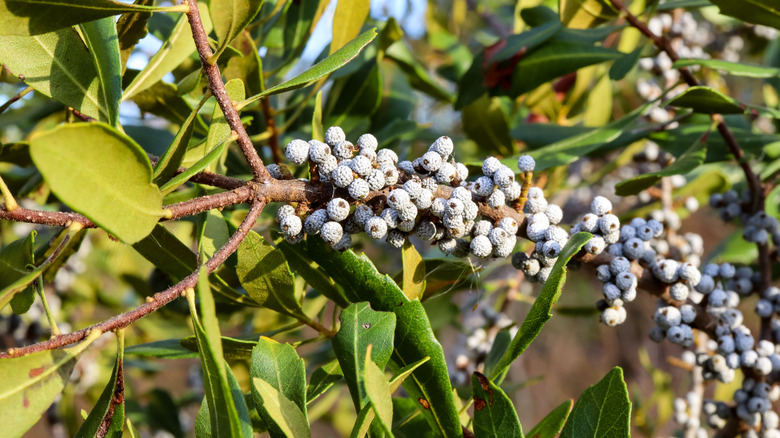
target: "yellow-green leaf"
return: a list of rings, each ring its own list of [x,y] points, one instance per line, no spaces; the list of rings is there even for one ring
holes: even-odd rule
[[[219,42],[219,45],[214,54],[214,59],[217,59],[221,53],[225,50],[230,42],[249,24],[259,11],[263,3],[263,0],[210,0],[209,5],[209,10],[217,37]]]
[[[366,394],[372,406],[380,425],[388,436],[393,436],[391,431],[393,411],[392,399],[388,380],[383,371],[371,358],[371,345],[369,345],[366,352],[364,374]]]
[[[158,188],[151,181],[152,171],[149,159],[139,145],[130,138],[107,125],[100,123],[61,125],[35,136],[30,140],[30,153],[34,162],[57,197],[74,210],[84,215],[125,243],[136,243],[150,233],[162,215],[162,196]]]
[[[368,15],[370,7],[370,0],[342,0],[337,3],[333,20],[332,37],[330,48],[330,54],[335,52],[357,36]]]
[[[9,438],[21,437],[31,427],[38,422],[45,411],[62,391],[70,376],[79,355],[95,340],[103,333],[95,329],[82,343],[72,347],[56,350],[48,350],[16,358],[0,360],[0,410],[3,414],[3,435]]]
[[[264,406],[286,437],[291,438],[304,438],[311,437],[311,433],[308,422],[298,406],[290,400],[269,383],[262,379],[258,378],[252,378],[253,386],[262,400]]]
[[[421,256],[408,239],[402,247],[402,259],[403,273],[402,290],[409,300],[420,299],[421,301],[424,292],[426,283],[425,279],[426,277],[425,264]]]

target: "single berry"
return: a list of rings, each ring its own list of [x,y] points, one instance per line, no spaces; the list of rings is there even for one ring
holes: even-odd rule
[[[376,151],[378,147],[378,142],[376,138],[371,134],[367,133],[360,136],[357,141],[357,145],[360,150],[368,149]]]
[[[411,200],[408,192],[403,189],[393,189],[387,196],[387,202],[390,207],[395,208],[399,208],[404,205],[409,204]]]
[[[308,216],[304,222],[304,229],[306,233],[311,235],[318,234],[323,225],[328,220],[327,209],[318,209],[313,212]]]
[[[600,196],[596,196],[592,202],[590,207],[591,213],[596,214],[594,215],[600,216],[604,215],[608,213],[612,210],[612,204],[607,198]]]
[[[279,223],[285,217],[290,215],[294,215],[295,213],[295,208],[289,204],[285,204],[280,207],[277,212],[276,217],[276,219]]]
[[[443,136],[435,140],[433,144],[429,147],[429,151],[435,152],[441,156],[444,159],[448,158],[452,154],[454,150],[454,145],[451,139],[447,136]]]
[[[501,162],[496,158],[492,156],[487,158],[483,162],[482,167],[482,171],[484,175],[489,177],[493,177],[494,173],[503,166]]]
[[[472,191],[477,195],[482,197],[486,197],[490,195],[494,188],[494,183],[492,178],[484,176],[478,178],[476,182],[472,186]]]
[[[519,171],[523,173],[528,172],[532,172],[535,167],[535,160],[529,155],[521,155],[518,159],[517,163]]]
[[[497,226],[504,229],[511,235],[516,235],[519,227],[517,221],[513,218],[509,217],[505,217],[500,220]]]
[[[522,186],[516,181],[506,187],[500,188],[502,192],[504,192],[507,201],[514,201],[521,197],[522,191]]]
[[[499,188],[503,188],[507,187],[512,184],[515,180],[515,176],[513,171],[508,167],[503,164],[500,168],[495,171],[493,175],[493,179],[495,183]]]
[[[348,186],[352,182],[354,178],[354,174],[352,170],[349,166],[343,165],[339,165],[331,174],[331,182],[338,187],[343,188]]]
[[[421,165],[429,172],[434,172],[438,171],[442,164],[442,157],[437,153],[432,151],[425,153],[422,157]]]
[[[436,181],[440,184],[449,184],[456,178],[457,174],[457,169],[451,164],[446,162],[441,164],[440,168],[438,170],[435,174]]]
[[[398,162],[398,156],[393,150],[389,149],[383,149],[377,151],[377,156],[376,160],[378,164],[382,165],[389,164],[395,166]],[[360,138],[358,141],[358,146],[360,146]]]
[[[359,155],[352,159],[350,166],[355,173],[362,177],[368,176],[371,172],[373,170],[371,160],[365,156]]]
[[[396,230],[390,230],[387,234],[386,241],[390,246],[397,248],[401,248],[405,242],[406,238],[405,234],[400,231]]]
[[[355,178],[350,185],[349,183],[348,190],[349,194],[353,199],[360,200],[364,199],[369,196],[370,190],[369,183],[365,180],[360,178]]]
[[[340,222],[348,217],[350,211],[350,207],[348,202],[342,198],[334,198],[327,204],[327,210],[328,218],[332,221]]]
[[[328,144],[315,140],[311,140],[309,143],[309,159],[317,164],[322,164],[331,154],[331,150]]]
[[[307,161],[309,154],[310,144],[303,140],[296,139],[287,144],[285,151],[285,155],[287,159],[291,162],[295,164],[300,165]]]
[[[332,147],[346,140],[346,136],[342,128],[336,126],[332,126],[327,129],[324,135],[325,144],[326,143]]]
[[[471,242],[470,247],[471,251],[475,256],[480,257],[487,257],[491,255],[493,249],[489,238],[484,236],[476,236]]]
[[[333,221],[329,221],[322,225],[320,232],[321,237],[329,244],[334,245],[340,241],[343,235],[343,228],[341,224]]]
[[[494,190],[491,194],[487,199],[487,203],[489,207],[496,208],[500,208],[506,204],[505,196],[503,192],[499,190]]]
[[[288,215],[283,218],[280,223],[280,227],[285,236],[290,236],[290,237],[298,235],[302,229],[302,223],[301,219],[297,216],[293,215]]]

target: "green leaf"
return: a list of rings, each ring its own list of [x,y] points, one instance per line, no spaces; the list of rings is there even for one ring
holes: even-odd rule
[[[579,29],[586,29],[594,27],[612,18],[617,17],[618,12],[612,8],[608,2],[603,0],[559,0],[560,21],[567,27]]]
[[[97,73],[100,92],[107,111],[108,124],[116,127],[118,122],[119,106],[122,94],[121,73],[122,69],[116,25],[112,16],[81,24],[80,28],[85,42],[91,54]]]
[[[692,66],[702,66],[728,73],[735,76],[740,76],[756,78],[770,78],[780,76],[780,68],[752,64],[739,62],[732,62],[716,59],[704,59],[690,58],[688,59],[679,59],[673,65],[674,68],[678,68]]]
[[[137,355],[143,357],[152,357],[164,359],[198,358],[198,354],[182,346],[178,339],[167,339],[153,342],[135,345],[126,348],[124,353]]]
[[[658,171],[636,176],[622,181],[615,186],[615,193],[619,196],[635,195],[643,190],[656,184],[662,177],[676,175],[684,175],[696,169],[704,163],[707,151],[707,141],[710,131],[708,131],[695,143],[670,165]]]
[[[307,417],[306,380],[305,364],[291,344],[282,344],[267,337],[261,336],[253,349],[250,367],[250,377],[259,378],[266,382],[295,405],[305,418]],[[262,403],[256,403],[260,413],[266,421],[271,418],[267,416],[269,412],[264,412]],[[253,391],[254,397],[258,395]]]
[[[624,54],[613,63],[609,70],[609,78],[615,81],[623,79],[637,64],[644,48],[645,47],[641,45],[629,53]]]
[[[780,6],[776,0],[709,0],[714,4],[718,6],[721,14],[727,15],[749,23],[764,25],[780,29]]]
[[[528,432],[527,436],[537,438],[554,438],[560,433],[565,424],[571,410],[573,404],[573,400],[567,400],[558,406],[549,413]]]
[[[228,378],[228,383],[234,402],[235,402],[241,424],[241,437],[253,437],[252,426],[248,408],[242,391],[235,376],[229,366],[225,366],[225,370]],[[208,405],[208,400],[204,396],[201,407],[196,416],[195,425],[195,432],[197,438],[205,437],[212,438],[211,416]]]
[[[135,243],[149,235],[162,215],[162,196],[159,190],[151,181],[152,172],[149,160],[139,145],[128,137],[107,125],[100,123],[80,123],[60,126],[32,137],[30,144],[31,157],[56,196],[74,210],[81,213],[125,243]]]
[[[232,56],[228,61],[227,65],[222,71],[223,75],[228,81],[232,79],[240,79],[245,85],[247,94],[252,95],[262,92],[264,88],[264,80],[262,74],[262,63],[256,46],[249,31],[243,31],[229,44],[234,47],[244,56]]]
[[[202,222],[200,230],[199,243],[199,253],[203,256],[205,256],[204,261],[210,259],[220,248],[226,244],[229,239],[230,235],[226,221],[219,210],[213,209],[204,213],[205,217]]]
[[[160,158],[154,167],[153,177],[156,184],[161,185],[165,183],[175,176],[184,159],[193,131],[196,119],[199,119],[198,112],[206,101],[205,97],[199,103],[190,113],[180,127],[173,141]],[[140,94],[147,93],[145,91]]]
[[[157,224],[150,235],[132,246],[135,250],[155,266],[176,280],[180,280],[189,275],[197,269],[197,255],[186,245],[162,225]],[[244,306],[258,307],[260,305],[246,295],[238,293],[216,274],[210,275],[213,290],[228,299]]]
[[[206,150],[212,151],[225,142],[230,140],[232,129],[226,119],[219,105],[215,105],[206,141]],[[225,84],[225,89],[230,100],[234,102],[240,101],[245,98],[245,90],[243,82],[239,79],[232,79]],[[215,172],[220,171],[224,172],[224,168],[225,152],[223,152],[217,161],[212,163],[208,169]],[[227,144],[222,147],[226,149]]]
[[[361,66],[357,72],[346,77],[342,77],[335,81],[330,91],[326,105],[327,123],[332,126],[341,126],[348,132],[353,129],[376,112],[380,105],[383,97],[383,82],[377,61],[372,59]]]
[[[296,244],[291,244],[284,240],[280,232],[272,229],[271,234],[278,249],[282,251],[286,260],[294,272],[304,278],[306,282],[323,295],[342,307],[348,306],[349,302],[344,294],[342,287],[338,284],[318,265],[309,257],[308,240],[305,240]]]
[[[453,103],[455,99],[451,93],[438,84],[435,80],[414,56],[406,44],[403,40],[395,43],[388,47],[385,52],[385,57],[394,61],[408,77],[411,86],[420,91],[438,100],[449,103]]]
[[[419,253],[408,239],[402,247],[402,255],[403,277],[402,287],[405,295],[411,300],[417,299],[421,300],[426,286],[426,277],[425,264]]]
[[[372,345],[369,344],[366,351],[364,360],[365,364],[362,374],[365,382],[365,387],[366,395],[372,407],[381,427],[388,436],[392,437],[391,427],[392,423],[393,409],[391,393],[388,380],[383,371],[384,366],[380,368],[372,359]]]
[[[548,278],[517,333],[513,339],[509,347],[490,375],[491,381],[503,374],[509,367],[526,349],[539,333],[547,321],[552,317],[551,310],[560,297],[567,273],[566,264],[592,237],[590,233],[579,232],[572,236],[563,248]]]
[[[282,435],[271,435],[272,437],[283,436],[290,438],[304,438],[311,437],[311,432],[307,419],[299,407],[282,393],[269,383],[262,379],[256,377],[252,379],[253,389],[258,395],[263,406],[280,430]]]
[[[722,263],[728,263],[749,264],[755,261],[758,256],[758,250],[757,245],[744,239],[741,231],[735,231],[724,238],[717,245],[707,256],[707,261]]]
[[[373,344],[373,361],[384,368],[393,352],[394,331],[396,327],[396,315],[389,312],[379,312],[372,310],[368,303],[360,302],[343,309],[340,316],[341,326],[337,334],[331,339],[331,343],[350,391],[357,412],[367,403],[364,378],[365,351]]]
[[[247,360],[251,358],[253,350],[257,343],[256,341],[247,339],[239,339],[225,336],[221,336],[221,342],[223,351],[223,355],[226,360]],[[191,351],[198,351],[197,341],[194,335],[182,339],[178,341],[181,346]]]
[[[196,174],[208,168],[213,163],[223,156],[227,148],[228,144],[235,138],[231,137],[216,144],[213,148],[209,150],[207,154],[194,163],[188,166],[186,170],[176,175],[160,187],[160,191],[165,195],[169,194],[185,183]]]
[[[619,51],[589,44],[570,41],[551,41],[521,58],[514,68],[511,86],[507,93],[501,92],[512,97],[517,97],[553,79],[573,72],[583,67],[607,61],[619,59],[624,54]]]
[[[236,269],[241,284],[252,299],[266,307],[291,316],[305,316],[302,311],[299,299],[296,295],[293,276],[282,251],[273,248],[262,236],[251,230],[238,249],[238,262]]]
[[[117,355],[115,365],[110,379],[98,400],[87,418],[81,426],[75,436],[77,438],[89,438],[97,436],[100,430],[100,437],[121,438],[124,424],[125,412],[124,395],[124,328],[116,331],[117,341]]]
[[[17,240],[0,249],[0,290],[4,289],[14,283],[21,278],[28,274],[28,266],[33,265],[34,261],[34,242],[37,232],[33,230],[26,238]],[[11,298],[10,303],[15,314],[21,314],[26,313],[33,304],[35,296],[33,287],[28,287],[22,292],[18,292]]]
[[[244,430],[228,380],[225,361],[223,355],[218,321],[216,315],[214,302],[208,279],[208,273],[206,269],[201,269],[198,284],[196,289],[199,306],[196,306],[196,292],[188,289],[187,296],[194,329],[200,353],[200,358],[204,377],[203,381],[206,398],[209,406],[210,420],[212,436],[217,437],[241,437]]]
[[[607,145],[622,135],[644,112],[651,104],[646,104],[622,118],[600,128],[567,138],[541,148],[528,152],[536,161],[535,170],[543,170],[553,167],[571,163],[592,152]],[[501,160],[504,164],[516,166],[517,156]]]
[[[332,36],[329,53],[332,54],[358,36],[362,26],[368,16],[370,5],[370,0],[342,0],[342,2],[337,3],[333,19]]]
[[[522,428],[516,411],[511,401],[503,390],[481,373],[475,371],[472,376],[472,386],[474,401],[474,436],[481,437],[523,437]]]
[[[408,395],[417,401],[418,408],[424,415],[430,427],[446,437],[460,437],[462,433],[443,350],[431,328],[429,320],[420,301],[409,301],[392,279],[379,273],[369,258],[364,255],[356,256],[353,251],[335,252],[321,239],[308,237],[310,257],[326,270],[342,286],[348,299],[353,302],[368,301],[374,311],[390,311],[396,314],[395,343],[389,367],[396,372],[426,357],[431,358],[414,371],[409,379],[403,383]]]
[[[0,53],[0,63],[4,64],[15,75],[24,79],[25,83],[40,93],[101,121],[109,121],[116,116],[116,105],[105,100],[106,95],[101,88],[101,82],[91,54],[77,33],[73,29],[67,28],[55,32],[32,36],[0,36],[0,45],[3,49]]]
[[[127,61],[137,43],[147,35],[147,22],[151,16],[151,12],[126,12],[117,20],[116,29],[120,53],[120,65],[124,73]],[[133,4],[141,6],[152,6],[155,0],[136,0]]]
[[[70,27],[74,25],[120,14],[124,12],[145,12],[173,10],[183,11],[181,8],[166,8],[127,4],[111,0],[80,0],[76,2],[69,0],[0,0],[0,35],[36,35]]]
[[[47,350],[20,357],[0,360],[0,373],[3,377],[0,381],[0,409],[3,413],[3,433],[10,438],[22,437],[25,432],[39,421],[41,417],[67,384],[78,357],[86,348],[102,334],[99,330],[93,330],[84,341],[73,347],[54,350]]]
[[[314,109],[312,117],[312,139],[324,141],[324,129],[322,119],[322,92],[321,90],[317,92],[314,103]]]
[[[669,0],[664,3],[660,4],[651,3],[651,6],[655,8],[658,12],[671,10],[679,8],[700,8],[707,7],[712,5],[709,0]]]
[[[245,100],[237,105],[239,109],[266,96],[272,95],[304,87],[329,74],[346,64],[356,57],[377,35],[376,28],[365,32],[334,53],[302,73],[283,83],[279,84]]]
[[[623,379],[623,370],[616,366],[599,382],[584,391],[576,403],[560,436],[564,438],[590,436],[624,438],[630,436],[630,420],[631,406],[626,385]]]
[[[263,0],[211,0],[209,3],[209,11],[212,19],[214,30],[217,36],[219,43],[214,53],[213,61],[218,59],[220,54],[225,50],[230,42],[239,35],[258,13],[263,4]]]
[[[688,88],[680,94],[666,102],[666,105],[690,108],[696,113],[713,114],[717,113],[724,114],[739,114],[744,112],[744,110],[737,101],[726,95],[706,86],[695,86]]]
[[[168,73],[177,67],[191,55],[196,50],[191,31],[186,15],[182,14],[178,19],[170,35],[158,52],[152,57],[144,68],[125,89],[122,99],[128,100],[138,93],[150,87],[159,81]],[[198,7],[200,11],[204,29],[207,35],[212,29],[211,19],[208,15],[208,9],[205,3],[198,2]]]
[[[476,142],[485,153],[494,153],[506,156],[511,155],[514,151],[507,114],[501,105],[498,98],[492,98],[484,94],[462,109],[462,123],[463,129],[467,136]]]
[[[344,378],[344,376],[339,363],[337,359],[332,361],[316,369],[312,374],[307,390],[306,398],[307,404],[311,404],[316,399],[336,383]]]
[[[163,118],[175,124],[179,124],[183,127],[189,123],[193,125],[191,129],[200,134],[205,134],[207,131],[206,125],[197,113],[199,108],[193,109],[190,105],[183,97],[179,95],[176,85],[167,83],[162,81],[158,81],[132,97],[132,101],[137,105],[142,112],[147,112]],[[194,120],[188,121],[192,116]],[[193,110],[196,113],[193,117]]]

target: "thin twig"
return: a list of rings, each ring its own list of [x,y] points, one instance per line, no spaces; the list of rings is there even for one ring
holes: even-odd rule
[[[128,312],[121,314],[102,322],[72,333],[64,334],[43,342],[15,349],[10,349],[6,352],[0,354],[0,359],[25,355],[39,351],[55,349],[83,340],[92,330],[99,330],[103,332],[126,327],[141,318],[159,309],[179,297],[188,288],[195,287],[201,267],[175,285],[161,292],[157,293],[142,305]],[[208,260],[204,266],[210,273],[217,269],[229,256],[235,252],[240,244],[254,225],[266,203],[265,199],[259,198],[254,201],[248,213],[237,229],[224,246],[217,251],[212,258]]]
[[[201,62],[203,70],[208,79],[211,90],[231,129],[238,134],[237,142],[252,171],[255,180],[265,182],[272,179],[255,149],[225,88],[218,65],[209,61],[213,54],[208,43],[208,37],[203,27],[196,0],[186,0],[190,7],[187,15],[192,31],[194,40]]]
[[[28,87],[21,91],[10,99],[0,106],[0,114],[7,110],[11,105],[19,100],[24,96],[34,90],[33,88],[28,86]]]

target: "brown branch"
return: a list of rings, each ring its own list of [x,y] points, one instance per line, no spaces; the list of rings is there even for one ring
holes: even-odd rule
[[[6,110],[14,103],[21,99],[25,95],[34,90],[32,87],[28,87],[18,93],[0,106],[0,114]]]
[[[261,99],[262,106],[262,110],[266,123],[267,131],[270,135],[269,141],[269,145],[271,149],[273,161],[277,164],[281,163],[283,160],[283,156],[280,148],[279,139],[279,133],[275,121],[275,112],[271,105],[268,97]]]
[[[74,108],[69,107],[69,109],[73,114],[75,116],[81,120],[85,122],[94,122],[98,121],[94,118],[85,114]]]
[[[126,327],[141,318],[157,310],[171,302],[183,294],[186,289],[194,287],[198,281],[200,268],[175,285],[150,297],[148,301],[133,310],[75,332],[61,335],[33,345],[12,349],[0,354],[0,359],[20,356],[36,352],[58,348],[78,342],[88,336],[91,331],[98,330],[104,332]],[[217,251],[204,265],[210,273],[217,269],[229,256],[235,252],[240,244],[254,225],[266,203],[266,199],[256,198],[248,213],[235,232],[224,246]]]
[[[194,40],[201,62],[203,70],[208,79],[211,91],[231,128],[238,136],[237,142],[251,169],[255,180],[264,182],[272,179],[259,156],[240,119],[239,115],[226,91],[218,65],[209,61],[213,54],[208,43],[208,37],[203,27],[196,0],[186,0],[190,8],[187,15],[192,31]]]

